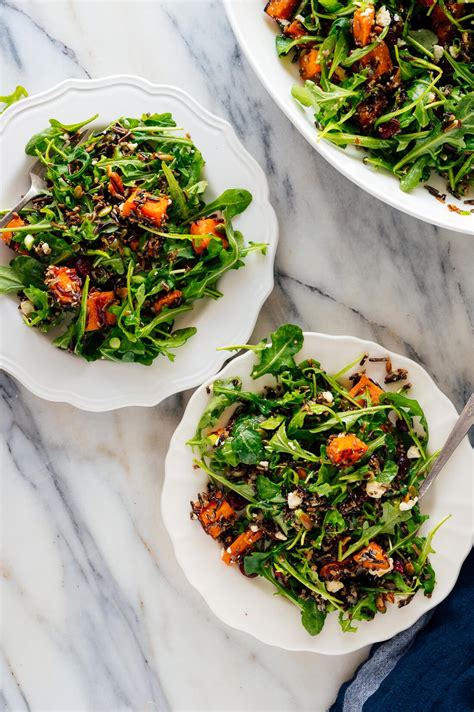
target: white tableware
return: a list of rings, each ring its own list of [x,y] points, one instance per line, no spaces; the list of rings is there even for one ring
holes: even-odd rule
[[[291,603],[274,594],[272,585],[260,578],[248,578],[242,575],[237,566],[228,567],[220,560],[220,547],[211,537],[206,535],[197,521],[190,519],[190,501],[206,488],[207,478],[204,472],[193,467],[193,452],[185,442],[194,435],[199,418],[212,396],[208,390],[213,378],[197,390],[189,402],[181,422],[173,435],[165,465],[165,479],[162,496],[162,513],[178,560],[188,580],[202,595],[215,614],[228,625],[251,634],[263,642],[290,650],[311,651],[332,655],[347,653],[388,638],[409,627],[424,613],[444,599],[454,586],[462,563],[472,545],[472,493],[471,450],[467,439],[462,443],[422,501],[422,511],[431,516],[420,532],[425,533],[448,514],[452,515],[437,532],[433,544],[435,551],[430,558],[436,573],[437,583],[431,598],[426,598],[420,591],[406,607],[389,606],[386,615],[378,615],[371,622],[357,622],[357,633],[342,633],[336,615],[328,615],[323,631],[317,637],[311,637],[301,625],[299,612]],[[349,336],[333,336],[306,332],[304,346],[297,359],[315,357],[329,373],[335,373],[363,353],[378,357],[390,355],[394,369],[407,368],[412,386],[408,396],[418,399],[425,412],[430,431],[429,453],[442,447],[457,417],[455,408],[422,367],[409,359],[388,351],[378,344]],[[249,375],[256,356],[250,351],[228,363],[218,378],[241,377],[244,390],[259,391],[273,379],[267,376],[254,382]],[[367,363],[368,373],[383,382],[383,364]]]
[[[301,82],[297,65],[291,64],[289,57],[283,60],[276,55],[275,38],[278,32],[277,24],[263,12],[266,3],[262,0],[224,0],[228,17],[241,48],[264,86],[287,117],[317,151],[338,170],[357,185],[384,202],[412,216],[441,227],[474,235],[474,216],[463,216],[449,210],[448,203],[465,210],[467,206],[461,201],[448,194],[445,204],[440,203],[421,185],[410,193],[400,191],[398,179],[389,173],[363,164],[362,157],[366,154],[353,148],[343,149],[319,138],[314,123],[314,112],[310,109],[305,109],[292,98],[291,89],[294,84]],[[446,181],[434,174],[428,183],[446,194]]]
[[[209,183],[206,197],[209,201],[228,188],[247,188],[253,195],[253,201],[245,213],[235,218],[235,227],[243,232],[245,240],[269,243],[266,257],[256,252],[249,255],[244,268],[226,273],[218,285],[224,296],[216,301],[207,299],[196,303],[194,310],[175,323],[181,327],[196,325],[198,332],[184,347],[177,349],[174,363],[161,356],[150,366],[99,361],[90,363],[52,346],[49,337],[23,324],[15,295],[1,296],[0,301],[1,342],[0,347],[0,365],[36,395],[52,401],[65,401],[86,410],[101,411],[128,406],[153,406],[168,396],[201,383],[219,370],[228,355],[215,349],[229,342],[244,343],[250,336],[261,308],[273,286],[273,265],[278,236],[278,229],[275,214],[269,202],[268,185],[263,171],[241,144],[231,126],[205,109],[186,93],[175,87],[153,84],[139,77],[117,76],[93,80],[70,79],[45,92],[22,101],[10,108],[0,119],[0,152],[2,179],[0,193],[0,206],[5,209],[15,204],[28,187],[28,169],[35,160],[25,155],[24,147],[31,136],[48,126],[50,117],[68,123],[76,122],[98,113],[99,117],[91,126],[103,126],[119,116],[139,116],[145,112],[171,112],[178,124],[189,132],[206,159],[205,176]],[[0,261],[7,265],[14,254],[3,243],[0,248]]]

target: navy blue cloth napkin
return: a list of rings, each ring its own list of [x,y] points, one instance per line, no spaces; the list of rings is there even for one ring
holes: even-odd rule
[[[330,712],[472,712],[474,708],[474,549],[464,563],[460,576],[453,592],[433,610],[424,615],[415,625],[386,642],[373,646],[369,659],[359,667],[353,678],[342,686]]]

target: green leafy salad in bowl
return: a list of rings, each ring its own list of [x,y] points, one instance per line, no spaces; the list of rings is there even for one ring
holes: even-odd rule
[[[298,65],[305,86],[295,85],[292,94],[301,104],[314,109],[315,122],[322,138],[342,147],[353,145],[366,149],[365,163],[387,170],[398,177],[402,191],[410,191],[434,172],[447,179],[448,190],[457,198],[466,197],[473,180],[474,120],[474,88],[472,27],[473,13],[469,3],[458,3],[441,0],[374,0],[270,0],[265,7],[266,13],[278,23],[281,33],[275,40],[279,56],[290,56]],[[446,195],[427,185],[438,199],[445,201]],[[450,207],[470,216],[471,208]]]
[[[272,584],[276,593],[293,603],[301,613],[302,624],[311,636],[320,633],[329,612],[337,611],[342,631],[357,631],[357,621],[370,620],[394,603],[404,607],[419,590],[429,597],[435,587],[435,573],[429,561],[433,536],[443,521],[424,537],[419,528],[428,517],[420,512],[418,490],[436,455],[427,455],[428,427],[421,405],[406,394],[409,389],[406,369],[393,369],[389,356],[372,360],[385,362],[384,384],[394,384],[397,390],[388,392],[366,374],[371,361],[367,353],[331,377],[315,359],[294,360],[305,340],[299,327],[286,324],[255,346],[231,347],[250,349],[258,356],[250,376],[255,379],[266,376],[270,383],[260,392],[244,391],[239,378],[214,381],[212,396],[190,444],[199,454],[194,463],[208,475],[208,486],[191,504],[191,517],[199,521],[205,532],[220,544],[223,563],[238,566],[244,576],[261,576]],[[343,376],[350,370],[354,374],[348,379]]]
[[[85,127],[97,117],[70,126],[52,119],[48,128],[31,138],[25,152],[39,160],[34,170],[46,181],[46,191],[12,218],[0,235],[16,256],[0,270],[0,293],[18,293],[24,323],[46,332],[57,326],[54,345],[92,361],[98,358],[149,365],[161,353],[173,359],[173,350],[185,344],[196,331],[195,327],[174,328],[176,318],[192,309],[196,300],[220,297],[219,280],[228,270],[240,268],[251,251],[265,251],[265,244],[244,244],[242,235],[233,229],[232,219],[247,208],[253,198],[246,189],[228,189],[209,203],[205,198],[207,183],[203,178],[204,158],[189,136],[177,126],[171,114],[145,114],[140,118],[118,118],[102,130],[90,131]]]

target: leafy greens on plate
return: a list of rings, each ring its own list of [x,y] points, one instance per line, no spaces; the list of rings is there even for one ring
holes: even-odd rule
[[[354,145],[368,151],[363,162],[389,171],[399,178],[401,189],[407,192],[429,177],[431,170],[446,178],[450,192],[458,198],[467,195],[473,179],[474,143],[474,82],[472,44],[472,14],[468,3],[455,3],[442,0],[387,0],[383,2],[368,0],[270,0],[265,7],[267,14],[278,22],[282,34],[275,39],[278,56],[290,55],[299,65],[304,86],[295,85],[292,94],[301,104],[314,109],[315,121],[322,138],[342,147]],[[435,192],[437,198],[444,200],[445,196]]]
[[[47,192],[36,199],[0,231],[3,241],[17,254],[8,267],[0,267],[0,293],[18,293],[24,322],[45,332],[57,326],[54,344],[88,360],[105,359],[149,365],[161,353],[173,360],[173,351],[187,342],[197,330],[192,326],[174,329],[175,319],[192,309],[196,300],[220,297],[219,280],[229,270],[243,267],[246,256],[253,251],[265,252],[265,244],[244,243],[242,234],[233,230],[232,219],[247,208],[253,198],[246,189],[228,189],[210,203],[204,199],[207,183],[202,177],[204,158],[187,133],[177,127],[170,113],[143,115],[140,119],[123,117],[114,121],[103,130],[91,132],[85,128],[96,117],[68,126],[52,118],[49,127],[31,138],[26,147],[26,154],[37,157],[47,185]]]
[[[427,455],[428,427],[421,405],[407,396],[406,370],[392,368],[390,358],[369,359],[366,354],[331,377],[314,358],[298,362],[294,358],[304,345],[301,328],[287,323],[256,346],[236,346],[254,351],[257,359],[250,375],[255,379],[265,375],[272,383],[259,392],[243,390],[240,379],[216,380],[212,387],[212,397],[189,444],[200,453],[196,463],[208,476],[208,487],[192,504],[191,517],[198,519],[206,533],[222,545],[222,560],[228,565],[238,565],[245,576],[261,576],[271,583],[279,594],[299,608],[303,625],[312,636],[321,632],[328,612],[337,611],[342,631],[356,631],[357,621],[372,620],[377,613],[385,613],[388,603],[408,604],[419,589],[430,597],[435,585],[435,573],[429,561],[432,539],[439,525],[426,537],[418,531],[428,517],[420,512],[417,493],[436,455]],[[406,383],[390,393],[368,376],[365,365],[372,361],[385,361],[385,383]],[[343,376],[359,364],[350,379]]]

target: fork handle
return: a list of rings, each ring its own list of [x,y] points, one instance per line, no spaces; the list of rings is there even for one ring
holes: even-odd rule
[[[20,210],[29,202],[38,195],[38,191],[32,185],[27,192],[19,202],[8,212],[4,216],[0,218],[0,228],[5,227],[12,218],[14,214]]]
[[[419,492],[420,499],[424,496],[429,488],[453,453],[469,431],[474,422],[474,394],[472,394],[457,421],[433,466],[428,476],[421,485]]]

